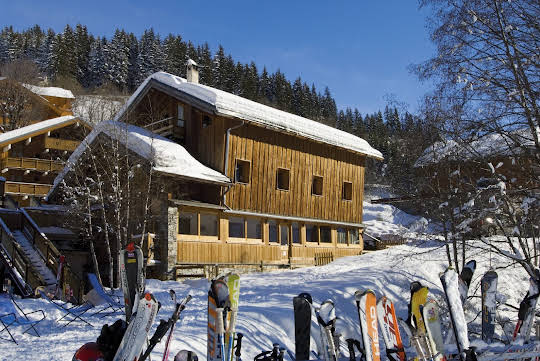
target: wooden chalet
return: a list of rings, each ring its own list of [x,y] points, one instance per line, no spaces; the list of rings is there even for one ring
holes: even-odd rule
[[[0,102],[5,97],[24,102],[23,117],[22,122],[24,125],[31,124],[45,120],[69,115],[73,115],[72,110],[72,103],[75,98],[71,91],[56,87],[44,87],[27,84],[22,84],[5,77],[0,77]],[[0,106],[0,125],[4,125],[10,123],[9,112],[3,112]]]
[[[111,123],[130,124],[131,131],[141,134],[143,130],[169,142],[174,154],[182,154],[184,149],[196,163],[180,160],[168,169],[162,166],[155,169],[169,177],[160,206],[153,210],[155,222],[150,228],[149,240],[159,251],[153,256],[164,273],[184,265],[227,264],[313,265],[317,258],[333,259],[337,257],[361,254],[363,247],[362,208],[366,157],[382,159],[381,153],[370,146],[365,140],[323,124],[263,105],[217,89],[199,84],[196,64],[189,62],[187,80],[164,72],[155,73],[144,81]],[[189,184],[189,191],[174,184]],[[205,179],[205,174],[212,174],[212,180]],[[166,147],[158,147],[157,151],[166,151]],[[69,163],[79,162],[73,156]],[[68,170],[58,178],[68,175]],[[49,195],[54,199],[54,189]]]
[[[5,178],[4,191],[5,195],[4,206],[14,208],[21,206],[34,205],[47,195],[55,178],[64,167],[65,162],[89,131],[86,123],[73,116],[63,116],[38,122],[24,127],[0,134],[0,162],[1,176]]]

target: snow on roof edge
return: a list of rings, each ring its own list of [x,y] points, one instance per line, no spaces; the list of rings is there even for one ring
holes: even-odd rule
[[[77,162],[80,157],[90,146],[99,134],[104,134],[111,138],[125,141],[129,149],[145,159],[154,161],[154,171],[170,175],[206,182],[221,184],[230,184],[231,182],[229,178],[219,172],[205,166],[189,154],[185,148],[175,142],[139,127],[116,121],[101,121],[81,143],[70,156],[65,166],[55,179],[51,188],[47,195],[47,198],[51,195],[67,174]]]
[[[32,124],[0,134],[0,144],[8,142],[13,141],[21,137],[27,136],[50,128],[54,126],[59,125],[70,122],[78,118],[72,115],[63,116],[49,119]]]
[[[36,94],[43,96],[47,96],[63,98],[70,99],[75,99],[74,95],[70,90],[58,87],[44,87],[28,84],[22,83],[22,87],[23,86],[31,91]]]
[[[158,82],[197,99],[210,106],[216,114],[229,117],[234,117],[291,134],[356,152],[381,160],[384,159],[381,152],[371,147],[367,141],[354,135],[304,117],[292,114],[215,88],[195,83],[189,83],[186,79],[164,72],[157,72],[147,77],[141,84],[114,118],[116,122],[122,117],[137,98],[145,91],[151,80]]]

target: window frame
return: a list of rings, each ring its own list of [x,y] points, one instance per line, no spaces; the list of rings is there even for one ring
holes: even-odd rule
[[[278,190],[287,192],[290,191],[290,168],[278,167],[276,173],[276,189]],[[279,184],[280,176],[280,171],[284,171],[287,172],[287,188],[280,188]]]
[[[278,225],[278,231],[279,229],[278,236],[278,244],[282,247],[289,247],[291,244],[291,228],[289,223],[283,222],[279,222]],[[286,229],[287,235],[287,244],[282,244],[282,227],[284,227]]]
[[[324,180],[323,176],[314,174],[312,177],[311,195],[314,196],[322,197],[324,194]],[[321,190],[320,194],[316,193],[315,192],[316,185],[316,181],[320,180],[320,186]]]
[[[262,218],[256,217],[237,215],[232,214],[227,217],[228,227],[228,233],[227,242],[233,243],[237,242],[248,243],[252,243],[259,244],[264,242],[264,230],[263,232],[264,222]],[[230,218],[243,218],[244,237],[230,237]],[[248,219],[258,221],[261,227],[261,238],[248,238]]]
[[[245,185],[246,184],[250,184],[251,180],[251,161],[244,159],[240,158],[236,158],[235,161],[234,176],[234,180],[235,184],[241,184]],[[237,179],[237,171],[239,163],[243,163],[248,165],[249,169],[248,168],[247,182],[244,182]]]
[[[221,218],[219,212],[210,210],[206,211],[201,210],[197,209],[185,209],[183,210],[179,209],[178,212],[179,212],[177,234],[177,239],[184,241],[220,241],[221,238],[220,221]],[[197,223],[197,234],[192,235],[184,234],[180,233],[180,213],[190,213],[196,215]],[[217,227],[217,235],[215,236],[201,235],[201,214],[212,215],[216,215]]]
[[[349,201],[349,202],[353,200],[353,183],[349,181],[343,181],[342,188],[342,200],[345,201]],[[350,198],[347,198],[346,196],[347,194],[345,185],[348,185],[350,188]]]
[[[267,223],[268,227],[268,244],[271,245],[279,245],[280,243],[279,225],[280,225],[278,221],[274,219],[268,219],[266,223]],[[276,241],[271,241],[270,236],[270,222],[274,222],[276,227]]]

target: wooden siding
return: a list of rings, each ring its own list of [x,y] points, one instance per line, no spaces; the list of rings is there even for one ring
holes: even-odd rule
[[[34,170],[46,172],[56,172],[61,171],[64,167],[64,162],[59,161],[42,159],[34,158],[20,158],[10,157],[8,158],[2,159],[1,166],[2,169],[8,168],[12,168],[30,170]]]
[[[74,151],[80,143],[79,141],[70,140],[66,139],[62,139],[49,137],[45,137],[44,140],[44,148],[69,151]]]
[[[5,192],[9,194],[32,195],[45,196],[49,191],[52,185],[46,184],[27,183],[6,181]]]
[[[279,133],[251,125],[246,125],[234,131],[230,138],[229,160],[227,174],[230,178],[234,178],[235,159],[241,159],[251,161],[251,181],[247,184],[235,184],[227,194],[226,204],[233,209],[262,213],[358,223],[362,222],[362,208],[364,181],[364,167],[365,157],[333,147]],[[290,189],[287,191],[276,189],[276,177],[278,168],[290,169]],[[311,191],[312,181],[314,175],[323,177],[323,196],[313,195]],[[352,201],[341,199],[343,182],[352,182]]]

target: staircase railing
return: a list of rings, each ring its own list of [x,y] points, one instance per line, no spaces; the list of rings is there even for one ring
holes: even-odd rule
[[[21,223],[21,231],[25,234],[44,261],[48,268],[52,270],[55,275],[58,271],[59,261],[61,254],[56,247],[39,229],[37,225],[24,209],[21,209],[22,216]],[[63,275],[64,285],[69,287],[70,293],[68,296],[73,297],[77,302],[81,302],[84,290],[82,280],[73,271],[71,267],[67,262],[63,266]]]
[[[35,288],[46,283],[40,274],[35,271],[31,265],[31,261],[24,253],[11,232],[3,220],[0,217],[0,245],[5,253],[7,260],[28,286]],[[31,289],[26,291],[31,295]]]

